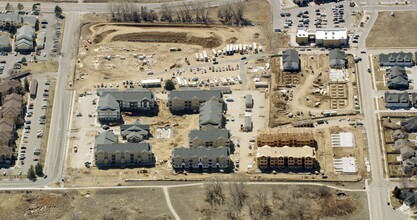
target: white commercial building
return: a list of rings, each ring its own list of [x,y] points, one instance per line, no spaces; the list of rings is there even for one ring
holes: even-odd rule
[[[302,44],[314,43],[317,45],[327,47],[343,47],[348,46],[348,39],[347,30],[345,29],[326,29],[314,31],[307,31],[301,29],[297,31],[296,36],[296,42],[301,45]]]

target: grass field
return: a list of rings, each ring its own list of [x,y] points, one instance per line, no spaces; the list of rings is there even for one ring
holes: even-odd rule
[[[417,34],[416,30],[417,22],[417,12],[413,11],[401,12],[396,12],[395,16],[391,16],[391,12],[388,11],[384,12],[379,12],[378,17],[367,38],[366,43],[367,47],[417,47]]]

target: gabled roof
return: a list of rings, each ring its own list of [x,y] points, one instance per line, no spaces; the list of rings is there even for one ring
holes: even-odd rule
[[[16,35],[16,41],[18,41],[22,39],[27,39],[25,40],[33,41],[34,33],[35,35],[35,30],[31,27],[27,25],[25,25],[23,26],[17,30]]]
[[[386,91],[384,95],[385,95],[385,102],[388,103],[407,103],[409,102],[408,93],[406,92],[390,92]]]
[[[16,80],[8,80],[4,81],[0,81],[0,92],[6,92],[10,90],[10,89],[21,88],[22,86],[20,82]]]
[[[146,142],[142,142],[138,143],[129,143],[109,144],[100,144],[96,146],[96,153],[103,152],[111,153],[122,152],[128,152],[132,154],[136,153],[140,153],[144,151],[152,151],[152,148],[150,144]]]
[[[209,124],[214,125],[221,125],[223,117],[222,112],[222,104],[217,101],[210,99],[211,100],[207,101],[201,105],[200,104],[199,117],[199,124],[201,125],[205,125]]]
[[[118,142],[118,137],[114,133],[105,131],[96,136],[95,141],[95,145],[106,144],[114,144]]]
[[[16,93],[13,93],[6,95],[4,99],[4,102],[7,102],[13,100],[21,103],[22,101],[22,96]]]
[[[283,52],[283,61],[284,65],[286,63],[294,63],[298,65],[299,65],[300,59],[299,61],[299,56],[298,51],[297,51],[294,49],[289,49]]]
[[[393,67],[387,71],[388,75],[388,88],[393,89],[407,89],[409,86],[408,77],[404,68],[399,66],[395,66]]]
[[[399,52],[397,53],[380,54],[379,57],[379,63],[382,65],[390,65],[401,64],[399,65],[405,64],[409,64],[413,63],[412,54],[411,52],[406,53],[402,52]]]
[[[172,152],[172,158],[178,157],[186,159],[190,159],[194,157],[200,158],[201,157],[207,157],[210,159],[216,159],[214,158],[224,157],[228,158],[230,154],[229,149],[225,147],[211,148],[213,147],[203,147],[191,148],[177,147],[179,148],[175,148]]]
[[[192,141],[196,139],[201,139],[204,141],[213,141],[219,139],[224,139],[228,140],[229,138],[229,131],[225,129],[217,129],[213,130],[191,130],[188,136],[189,137],[189,141]]]
[[[417,117],[410,117],[412,118],[408,118],[401,121],[401,125],[405,131],[409,132],[414,131],[417,129]]]
[[[345,60],[346,58],[345,52],[343,50],[337,49],[332,49],[334,50],[330,50],[329,55],[329,60],[331,61],[335,59],[341,60]]]
[[[8,37],[6,36],[0,36],[0,48],[9,48],[10,46],[10,41]]]
[[[22,22],[23,24],[27,24],[32,26],[34,27],[38,21],[38,19],[36,17],[32,16],[22,16]]]
[[[5,156],[10,158],[11,156],[12,158],[13,152],[12,148],[6,145],[1,145],[0,148],[0,155],[7,155]]]
[[[175,99],[186,101],[190,101],[195,98],[201,101],[207,101],[213,98],[215,98],[219,101],[222,97],[222,95],[221,91],[217,90],[200,90],[194,89],[196,90],[184,90],[172,91],[168,93],[168,100],[171,101]]]
[[[409,137],[408,133],[405,132],[399,129],[398,129],[394,131],[391,136],[393,137],[391,138],[395,141],[399,139],[408,139],[408,135]]]
[[[406,139],[399,139],[394,142],[394,148],[396,151],[400,151],[402,148],[407,147],[414,149],[414,144],[410,141]]]
[[[9,13],[1,13],[0,16],[0,21],[3,22],[3,21],[10,22],[16,22],[14,23],[19,22],[19,24],[22,20],[21,16],[19,14]]]
[[[153,94],[150,90],[144,89],[127,89],[123,91],[122,91],[115,89],[103,89],[98,91],[98,92],[101,98],[102,97],[107,96],[109,94],[114,97],[115,100],[120,101],[128,101],[133,102],[137,101],[148,100],[150,101],[154,99],[154,95]]]
[[[114,97],[110,94],[106,94],[105,96],[100,98],[98,105],[98,110],[102,111],[111,110],[113,111],[118,110],[120,109],[119,104]]]

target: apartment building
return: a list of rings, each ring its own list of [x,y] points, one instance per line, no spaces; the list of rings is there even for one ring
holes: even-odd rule
[[[215,130],[191,130],[188,137],[189,139],[189,146],[192,148],[201,147],[199,146],[210,147],[229,147],[230,143],[230,135],[228,130],[224,129],[219,129]]]
[[[315,152],[314,148],[308,146],[298,147],[290,147],[286,146],[282,147],[271,147],[266,145],[258,148],[257,152],[256,161],[259,169],[281,169],[285,168],[294,169],[311,169],[315,166],[316,162],[315,156]]]
[[[219,102],[212,99],[207,101],[202,104],[201,105],[199,109],[199,126],[200,130],[209,130],[220,129],[224,128],[225,120],[225,119],[223,115],[223,105]]]
[[[223,147],[216,148],[208,147],[187,148],[181,147],[177,147],[172,152],[172,165],[174,169],[225,169],[229,168],[230,164],[230,155],[229,148]]]
[[[168,101],[167,105],[172,113],[196,112],[198,112],[201,104],[207,101],[211,100],[216,101],[223,104],[222,92],[218,90],[210,90],[188,89],[182,89],[184,90],[172,91],[168,93]]]

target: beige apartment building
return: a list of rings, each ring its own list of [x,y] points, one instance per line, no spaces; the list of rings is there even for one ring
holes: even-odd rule
[[[256,161],[259,169],[274,169],[279,168],[302,169],[310,169],[314,167],[316,163],[315,152],[314,148],[308,146],[298,147],[290,147],[286,146],[282,147],[276,147],[264,146],[258,148],[257,152]]]
[[[284,129],[279,131],[267,132],[262,132],[258,133],[257,140],[257,145],[262,146],[267,145],[273,147],[277,147],[288,146],[295,147],[312,146],[312,147],[316,146],[316,142],[314,138],[313,130],[303,129]]]

